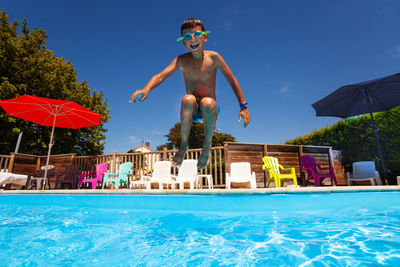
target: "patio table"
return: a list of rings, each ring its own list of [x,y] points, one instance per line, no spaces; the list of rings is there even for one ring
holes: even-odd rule
[[[206,178],[207,180],[208,187],[209,189],[213,189],[213,179],[212,175],[197,175],[197,179],[196,184],[198,189],[200,185],[202,188],[203,182],[203,178]]]

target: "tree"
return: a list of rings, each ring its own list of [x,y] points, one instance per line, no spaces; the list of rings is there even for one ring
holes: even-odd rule
[[[189,137],[189,148],[201,148],[203,145],[203,141],[205,136],[204,127],[202,123],[193,123],[191,129]],[[179,148],[181,141],[181,137],[180,130],[181,124],[177,122],[169,131],[169,133],[164,137],[167,137],[169,142],[168,142],[157,147],[157,150],[161,150],[165,147],[168,149],[175,149]],[[220,133],[213,131],[212,144],[213,147],[218,146],[223,146],[224,142],[234,142],[235,138],[231,135],[227,133]]]
[[[231,134],[218,132],[214,132],[213,134],[212,141],[212,146],[214,147],[223,146],[224,144],[224,142],[236,142],[236,139]]]
[[[102,91],[91,90],[86,81],[78,82],[76,72],[71,62],[61,57],[57,57],[53,51],[47,49],[46,44],[47,33],[41,29],[30,30],[25,19],[23,20],[20,34],[18,34],[18,22],[14,21],[11,25],[4,8],[0,12],[0,100],[13,98],[26,94],[43,97],[73,101],[93,111],[102,115],[101,124],[95,127],[84,128],[76,130],[59,128],[55,129],[54,139],[56,144],[52,149],[52,154],[69,153],[76,153],[80,155],[90,155],[101,154],[104,148],[106,130],[103,126],[109,119],[109,109],[107,105],[107,99],[103,99]],[[0,115],[0,154],[7,154],[14,150],[19,132],[23,131],[23,136],[19,152],[34,154],[47,154],[51,128],[38,125],[24,120],[9,116],[1,108]]]

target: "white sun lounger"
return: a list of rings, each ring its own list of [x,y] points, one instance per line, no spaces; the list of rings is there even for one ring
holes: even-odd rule
[[[26,185],[26,183],[28,176],[26,175],[17,174],[6,172],[0,172],[0,186],[4,185],[13,184],[22,186]]]

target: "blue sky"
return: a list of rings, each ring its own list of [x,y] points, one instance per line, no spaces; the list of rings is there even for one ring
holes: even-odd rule
[[[80,81],[86,80],[92,89],[102,89],[110,107],[112,116],[107,124],[105,153],[124,152],[141,144],[143,136],[153,149],[167,141],[164,136],[179,119],[180,101],[185,92],[183,79],[180,70],[151,92],[147,100],[139,104],[128,103],[128,99],[134,90],[142,88],[154,74],[158,73],[177,56],[187,51],[182,44],[175,41],[180,35],[180,26],[183,20],[189,17],[198,17],[203,21],[207,30],[212,30],[205,48],[220,53],[232,70],[239,82],[249,105],[252,123],[245,129],[237,120],[239,108],[236,96],[220,72],[217,76],[217,101],[221,109],[216,128],[233,135],[240,142],[278,144],[335,122],[338,118],[316,117],[313,109],[310,105],[343,85],[381,77],[399,72],[400,58],[400,0],[352,0],[254,1],[173,1],[106,1],[100,0],[92,1],[78,0],[61,1],[39,0],[35,1],[2,0],[0,7],[5,9],[11,20],[27,18],[29,26],[44,29],[48,34],[47,47],[55,52],[57,56],[69,59],[75,67]]]

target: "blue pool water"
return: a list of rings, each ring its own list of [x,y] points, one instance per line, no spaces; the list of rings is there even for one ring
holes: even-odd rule
[[[343,266],[400,265],[400,192],[370,192],[364,193],[242,195],[143,195],[127,196],[105,195],[0,195],[0,266],[81,266],[124,266],[131,265],[154,266],[218,266]]]

